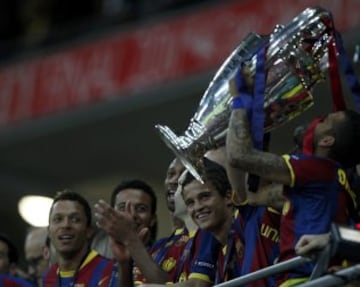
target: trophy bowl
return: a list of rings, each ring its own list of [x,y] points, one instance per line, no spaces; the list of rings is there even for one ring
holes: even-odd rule
[[[265,116],[264,131],[268,132],[295,118],[313,105],[313,97],[311,93],[313,86],[325,78],[324,70],[328,67],[323,63],[327,58],[327,47],[332,37],[332,27],[327,23],[332,23],[331,13],[319,7],[305,9],[286,26],[277,25],[270,35],[263,36],[252,32],[240,43],[219,68],[202,97],[196,111],[183,135],[177,136],[169,127],[162,125],[155,126],[164,142],[175,154],[198,181],[203,182],[201,177],[202,171],[202,158],[208,150],[215,149],[225,144],[226,135],[231,112],[231,103],[232,99],[230,91],[229,82],[234,76],[238,68],[245,63],[254,77],[256,65],[256,53],[261,47],[266,46],[266,56],[265,63],[266,81],[264,99],[264,112]]]

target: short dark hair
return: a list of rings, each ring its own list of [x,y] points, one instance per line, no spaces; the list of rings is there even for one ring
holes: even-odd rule
[[[69,200],[70,201],[74,201],[78,203],[83,207],[87,220],[87,224],[88,228],[90,226],[92,221],[91,208],[88,202],[84,197],[77,193],[69,189],[64,189],[66,190],[59,191],[54,198],[53,201],[50,211],[50,215],[52,213],[53,207],[56,202]]]
[[[1,233],[0,236],[0,241],[4,242],[7,246],[8,248],[8,252],[7,256],[8,256],[9,263],[18,263],[18,253],[17,249],[10,239],[6,234]]]
[[[205,157],[203,159],[203,166],[202,177],[205,182],[208,181],[212,183],[222,197],[225,197],[227,193],[231,188],[227,175],[225,168],[219,164]],[[195,180],[194,176],[189,172],[187,172],[184,180],[182,184],[182,188],[183,188],[192,181]]]
[[[112,207],[115,207],[116,196],[122,191],[126,189],[136,189],[141,190],[145,193],[149,195],[151,199],[151,214],[154,215],[156,214],[157,204],[157,198],[154,191],[150,185],[149,185],[145,182],[141,180],[135,179],[131,179],[133,180],[125,180],[116,187],[113,191],[111,195],[111,199],[110,202]],[[156,220],[150,231],[150,235],[149,246],[150,246],[155,242],[157,235],[158,228],[157,221],[158,220]]]
[[[345,116],[344,120],[335,124],[333,130],[335,134],[335,142],[331,149],[330,148],[329,157],[337,161],[345,167],[352,167],[356,165],[360,162],[360,114],[352,110],[344,111]]]
[[[149,195],[151,199],[151,213],[154,214],[156,213],[157,205],[157,198],[154,191],[150,185],[149,185],[145,182],[141,180],[135,179],[131,179],[133,180],[126,180],[119,184],[113,191],[111,195],[111,206],[113,207],[115,206],[116,196],[122,191],[126,189],[138,189]]]

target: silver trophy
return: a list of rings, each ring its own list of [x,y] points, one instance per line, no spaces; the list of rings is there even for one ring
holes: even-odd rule
[[[252,33],[246,37],[225,61],[216,73],[202,97],[197,110],[184,134],[178,137],[169,127],[161,125],[155,126],[166,145],[170,148],[197,180],[201,181],[202,157],[207,151],[224,145],[231,111],[231,98],[229,83],[238,68],[244,63],[248,66],[251,74],[255,75],[256,61],[256,52],[265,44],[267,48],[265,64],[265,70],[267,75],[264,99],[265,127],[265,133],[275,128],[294,118],[313,105],[313,98],[310,91],[314,85],[325,78],[323,71],[327,69],[327,48],[332,36],[332,29],[329,24],[332,20],[330,13],[322,8],[307,8],[286,26],[276,26],[274,30],[270,35],[264,36]]]

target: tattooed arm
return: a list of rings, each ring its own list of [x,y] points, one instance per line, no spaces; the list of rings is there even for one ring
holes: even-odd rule
[[[284,201],[285,203],[285,198],[283,195],[283,186],[282,184],[274,183],[267,183],[265,184],[261,184],[257,192],[247,192],[247,200],[249,205],[258,206],[266,206],[271,207],[278,211],[281,211],[283,207]]]
[[[246,110],[242,109],[236,109],[232,111],[230,120],[226,143],[227,156],[230,166],[259,176],[264,179],[277,183],[288,185],[291,183],[291,175],[285,161],[282,157],[275,154],[258,150],[254,148],[249,130],[249,125],[247,117]]]
[[[243,171],[237,168],[232,167],[229,162],[229,160],[227,160],[226,166],[226,170],[227,174],[231,187],[233,195],[233,203],[237,205],[241,205],[247,201],[246,186],[246,173]]]

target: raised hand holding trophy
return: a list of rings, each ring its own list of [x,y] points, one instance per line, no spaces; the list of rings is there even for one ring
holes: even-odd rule
[[[261,47],[265,46],[266,50],[265,64],[266,80],[264,96],[264,131],[268,132],[299,115],[313,105],[313,98],[311,92],[313,86],[325,78],[324,72],[327,68],[328,46],[333,38],[333,28],[331,14],[322,8],[307,8],[295,18],[286,26],[276,26],[273,32],[267,36],[261,36],[255,33],[250,33],[229,56],[218,70],[201,99],[197,110],[184,134],[178,137],[169,127],[161,125],[155,125],[162,139],[194,176],[198,180],[202,182],[201,175],[202,158],[206,151],[224,145],[230,116],[231,94],[229,82],[233,79],[237,70],[245,64],[248,68],[248,73],[253,77],[255,73],[257,60],[256,53]]]

